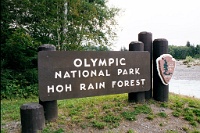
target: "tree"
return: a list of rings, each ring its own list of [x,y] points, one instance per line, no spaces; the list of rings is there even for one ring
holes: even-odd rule
[[[75,45],[80,46],[82,44],[92,44],[107,45],[111,45],[110,40],[112,40],[116,35],[114,31],[113,33],[112,25],[116,25],[116,23],[114,19],[115,15],[117,14],[119,10],[115,8],[108,8],[104,0],[94,0],[93,2],[89,2],[82,0],[70,0],[72,1],[68,1],[69,5],[67,18],[67,22],[68,24],[67,29],[66,36],[71,36],[71,40],[67,40],[66,44],[70,45],[77,44]],[[76,33],[78,32],[79,34]]]
[[[190,56],[194,58],[199,58],[200,56],[200,47],[199,47],[200,45],[196,45],[196,47],[192,45],[190,47],[184,46],[177,46],[169,45],[169,54],[171,54],[174,58],[179,59],[184,59],[188,56]]]
[[[86,45],[88,46],[84,46],[83,50],[86,51],[109,51],[112,49],[106,46],[98,46],[90,45]]]
[[[114,18],[118,13],[120,9],[114,8],[109,8],[106,4],[106,0],[3,0],[1,5],[2,15],[2,22],[1,24],[3,28],[2,32],[5,36],[4,43],[10,34],[7,30],[13,31],[17,28],[21,28],[26,30],[28,34],[36,40],[42,43],[42,44],[49,43],[56,45],[58,49],[62,50],[79,49],[84,45],[92,44],[93,45],[102,45],[107,46],[111,45],[111,41],[117,36],[113,29],[116,24],[117,24]]]
[[[25,71],[26,69],[35,68],[37,67],[37,62],[36,64],[37,58],[37,47],[39,47],[40,43],[35,42],[33,38],[32,38],[21,29],[17,29],[17,30],[13,32],[14,33],[10,35],[9,39],[7,39],[6,44],[1,44],[1,61],[3,62],[1,67],[7,69],[12,69],[18,71]]]
[[[189,41],[187,41],[186,46],[188,47],[192,46],[191,45]]]

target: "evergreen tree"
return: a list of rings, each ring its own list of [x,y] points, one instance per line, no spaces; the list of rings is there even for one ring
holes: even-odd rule
[[[188,47],[192,46],[191,45],[189,41],[187,41],[186,46]]]

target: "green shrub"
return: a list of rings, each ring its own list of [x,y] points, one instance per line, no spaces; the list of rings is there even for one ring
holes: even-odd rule
[[[4,69],[6,70],[1,71],[1,99],[10,99],[18,97],[21,98],[27,98],[30,96],[35,95],[33,96],[38,95],[38,91],[37,74],[37,69],[28,69],[27,71],[21,72],[17,72],[13,70],[8,69]]]
[[[187,56],[185,60],[184,59],[183,64],[187,65],[192,62],[194,62],[194,60],[191,56]]]
[[[14,98],[18,97],[23,98],[21,97],[26,98],[32,95],[37,95],[38,93],[38,89],[37,84],[38,80],[37,71],[37,48],[41,44],[37,42],[29,35],[22,29],[16,29],[9,37],[4,44],[1,45],[1,94],[1,99],[8,98]]]
[[[17,97],[18,98],[27,98],[31,96],[35,96],[38,95],[38,85],[36,84],[31,85],[27,86],[20,86],[19,81],[17,80],[12,80],[14,81],[10,81],[10,83],[6,85],[5,89],[3,91],[2,89],[1,95],[1,99],[12,99]]]

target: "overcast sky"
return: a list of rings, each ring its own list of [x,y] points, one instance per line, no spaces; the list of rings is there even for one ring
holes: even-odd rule
[[[120,14],[117,18],[118,24],[119,22],[119,27],[117,33],[118,33],[118,37],[114,43],[114,50],[120,50],[121,47],[124,46],[128,48],[129,43],[132,41],[137,41],[138,37],[138,33],[145,31],[151,32],[153,36],[153,40],[159,38],[163,38],[167,39],[170,45],[179,45],[177,46],[186,45],[187,40],[192,44],[200,44],[200,0],[109,0],[109,5],[117,7],[122,10]]]

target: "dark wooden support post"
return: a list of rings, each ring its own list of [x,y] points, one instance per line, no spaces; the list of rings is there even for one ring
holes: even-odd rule
[[[128,101],[133,102],[139,102],[140,103],[145,102],[145,92],[131,92],[133,93],[128,93]],[[144,44],[142,42],[138,41],[134,41],[130,43],[129,46],[129,51],[143,51],[144,49]]]
[[[151,32],[147,32],[143,31],[145,32],[140,32],[138,35],[138,41],[139,41],[143,42],[144,46],[144,51],[148,51],[150,54],[150,77],[151,81],[150,90],[145,92],[145,99],[149,99],[152,98],[152,34]]]
[[[23,104],[20,108],[21,121],[22,131],[20,132],[25,133],[39,133],[37,132],[43,129],[45,125],[45,121],[44,114],[43,106],[37,103],[26,103],[28,104]]]
[[[156,59],[161,56],[160,55],[169,53],[168,52],[168,41],[165,39],[155,39],[153,42],[153,97],[155,100],[163,102],[168,101],[169,87],[168,85],[164,85],[161,80],[158,73],[156,65]]]
[[[43,105],[44,110],[44,114],[46,121],[52,121],[56,119],[57,119],[58,115],[58,113],[57,100],[51,101],[41,101],[39,98],[39,102],[42,106]],[[45,44],[41,45],[38,49],[38,51],[56,51],[56,47],[54,45],[48,44]]]

